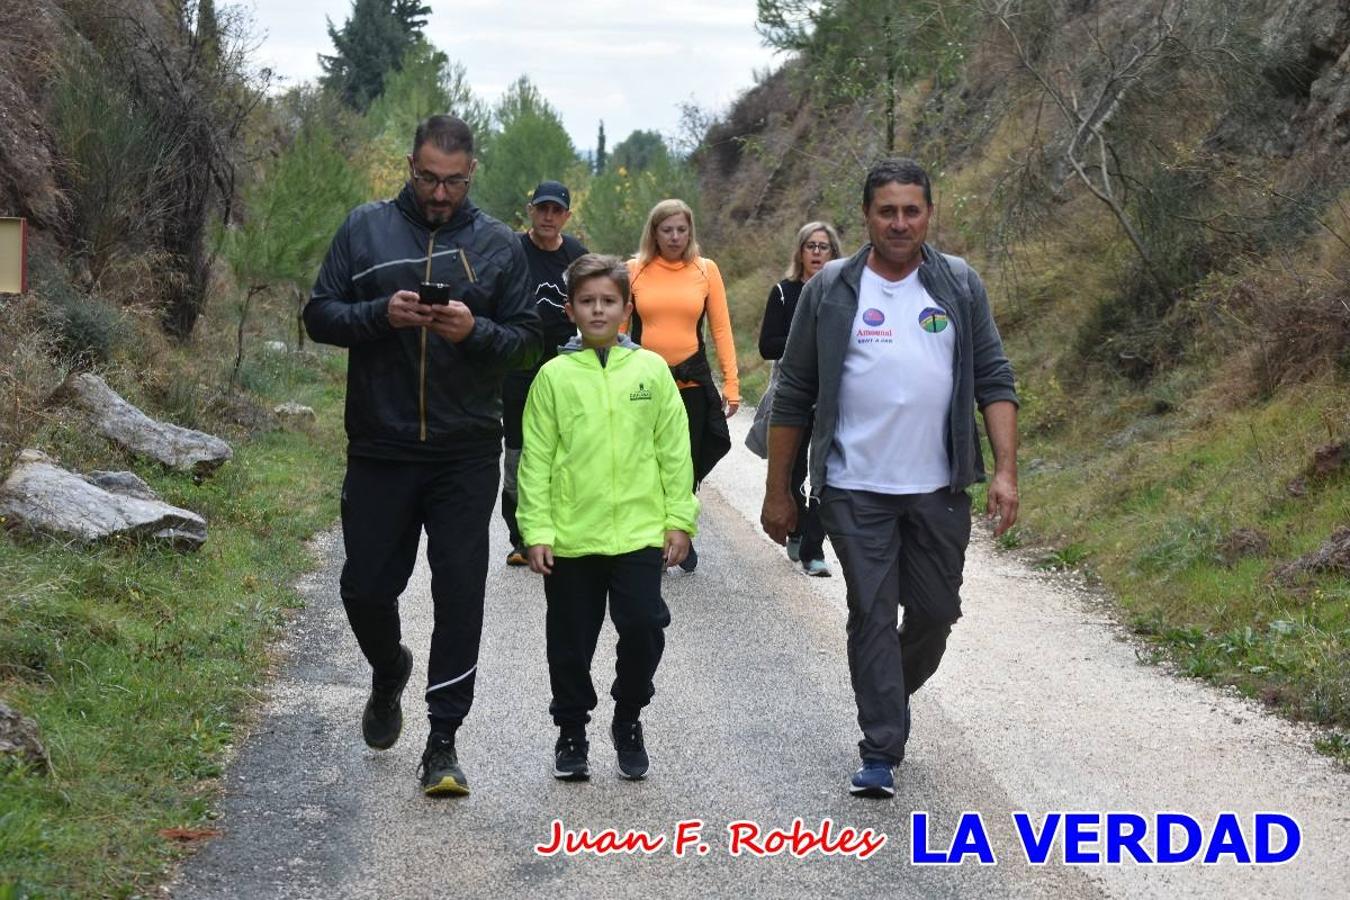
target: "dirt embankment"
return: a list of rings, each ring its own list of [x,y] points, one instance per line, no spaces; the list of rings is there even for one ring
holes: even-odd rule
[[[54,228],[60,220],[60,201],[55,168],[56,153],[41,110],[43,73],[57,52],[63,27],[59,10],[50,0],[34,0],[29,3],[6,4],[0,8],[0,214],[26,216],[38,228]]]
[[[857,205],[851,191],[837,197],[840,172],[858,170],[886,150],[879,126],[881,110],[875,97],[848,103],[823,102],[818,82],[793,60],[746,92],[710,130],[698,160],[703,196],[717,200],[707,205],[706,229],[710,237],[728,237],[744,226],[785,226]],[[1269,159],[1273,169],[1312,173],[1325,181],[1342,181],[1350,171],[1350,7],[1343,0],[1266,0],[1263,5],[1243,4],[1243,27],[1252,57],[1261,59],[1260,77],[1269,85],[1259,111],[1244,110],[1240,121],[1219,119],[1214,125],[1210,144],[1224,152]],[[1017,83],[1017,65],[992,22],[974,28],[965,64],[939,88],[928,82],[903,85],[897,122],[896,151],[921,157],[940,156],[950,168],[977,168],[1007,147],[992,146],[1003,116],[1016,113],[1027,86]],[[1079,47],[1084,33],[1107,34],[1121,45],[1145,45],[1156,22],[1133,4],[1061,3],[1041,57],[1052,72]],[[846,228],[854,217],[838,216]]]

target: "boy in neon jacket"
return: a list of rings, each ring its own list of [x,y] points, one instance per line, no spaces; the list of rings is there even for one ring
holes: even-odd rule
[[[638,715],[654,694],[652,679],[664,649],[664,630],[671,618],[660,593],[662,571],[687,555],[700,506],[694,494],[686,412],[665,360],[617,333],[631,311],[626,266],[616,258],[587,254],[569,266],[567,312],[580,331],[559,356],[542,367],[530,391],[523,419],[524,445],[520,464],[518,520],[533,570],[545,575],[547,652],[553,697],[549,710],[560,730],[554,757],[554,776],[579,781],[589,777],[586,725],[597,702],[589,671],[608,599],[609,610],[618,635],[612,733],[621,774],[628,779],[642,779],[650,768]]]

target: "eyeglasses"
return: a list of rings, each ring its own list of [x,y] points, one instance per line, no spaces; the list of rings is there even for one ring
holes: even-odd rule
[[[810,242],[803,244],[803,249],[809,252],[820,252],[825,253],[832,252],[833,249],[830,243]]]
[[[432,173],[419,171],[413,167],[412,172],[414,180],[426,190],[434,192],[438,186],[443,186],[449,191],[454,192],[468,185],[471,180],[470,176],[460,175],[454,175],[441,178]]]

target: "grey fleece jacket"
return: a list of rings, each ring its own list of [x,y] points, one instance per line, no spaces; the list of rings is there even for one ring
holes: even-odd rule
[[[834,439],[839,410],[839,391],[844,363],[856,316],[861,275],[871,248],[869,243],[850,258],[830,262],[806,284],[796,308],[783,357],[770,420],[770,425],[813,426],[808,465],[813,496],[818,498],[827,480],[826,461]],[[1005,355],[982,281],[962,258],[943,254],[925,243],[918,275],[923,286],[956,326],[953,387],[947,432],[947,447],[951,468],[950,488],[957,491],[985,478],[974,411],[996,401],[1018,402],[1012,369]]]

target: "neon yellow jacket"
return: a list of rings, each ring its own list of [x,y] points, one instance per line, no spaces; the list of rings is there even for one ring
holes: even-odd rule
[[[550,545],[556,556],[617,555],[663,544],[665,530],[682,530],[694,536],[699,504],[693,493],[693,476],[686,412],[666,362],[653,352],[633,346],[609,347],[605,366],[593,349],[565,352],[542,366],[530,389],[523,417],[523,450],[519,466],[517,520],[526,545]]]

